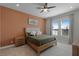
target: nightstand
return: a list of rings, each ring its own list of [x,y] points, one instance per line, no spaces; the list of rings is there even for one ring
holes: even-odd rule
[[[17,47],[25,44],[25,37],[21,36],[17,37],[15,39],[15,46]]]
[[[79,41],[78,41],[74,43],[73,42],[72,49],[72,55],[75,56],[79,56]]]

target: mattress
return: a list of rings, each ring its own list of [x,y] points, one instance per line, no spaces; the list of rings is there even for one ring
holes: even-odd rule
[[[47,35],[40,35],[36,36],[29,36],[29,39],[28,40],[32,43],[33,43],[38,46],[40,46],[49,42],[56,40],[55,37]]]

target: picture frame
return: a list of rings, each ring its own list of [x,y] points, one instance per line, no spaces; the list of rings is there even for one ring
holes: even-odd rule
[[[29,18],[28,24],[29,23],[31,25],[38,25],[38,20],[36,19]]]

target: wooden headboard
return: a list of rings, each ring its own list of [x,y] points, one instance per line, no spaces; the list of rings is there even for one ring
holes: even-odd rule
[[[24,31],[25,37],[28,36],[27,33],[30,33],[34,31],[35,32],[39,32],[41,30],[38,28],[34,28],[30,27],[32,28],[24,28]]]

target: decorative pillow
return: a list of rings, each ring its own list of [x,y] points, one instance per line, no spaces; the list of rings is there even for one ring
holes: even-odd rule
[[[43,32],[39,31],[38,30],[37,35],[42,35],[42,33]]]
[[[32,31],[31,34],[32,35],[36,36],[34,35],[36,35],[36,31]]]

